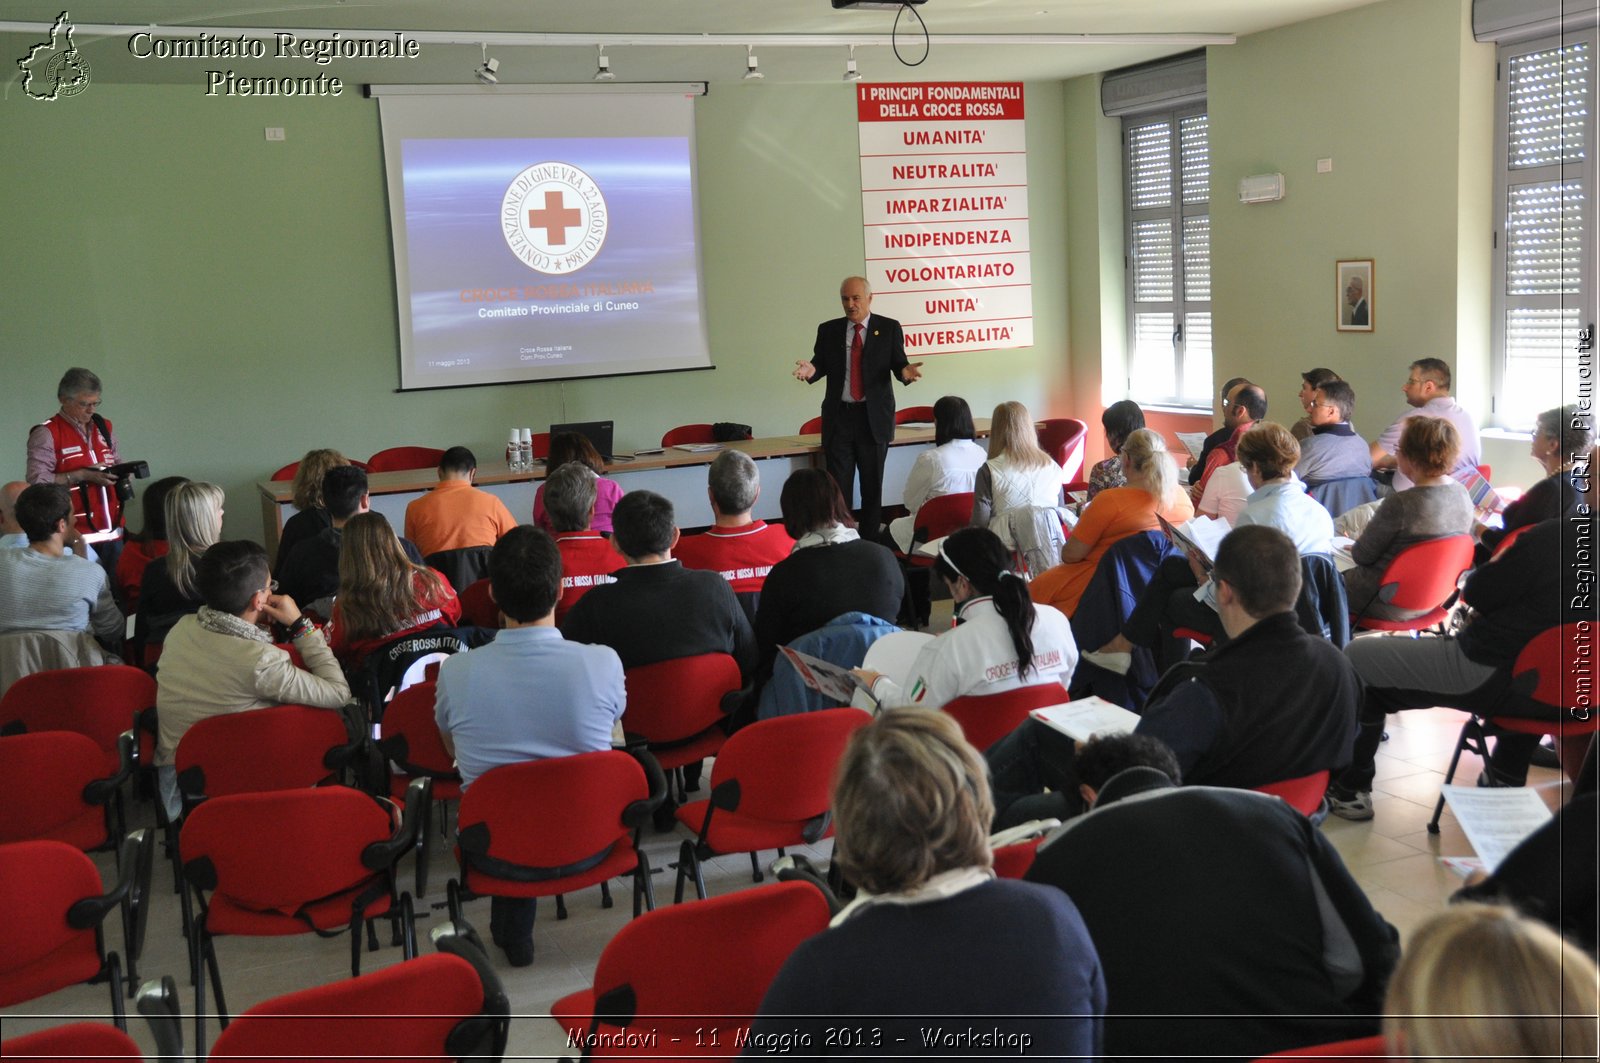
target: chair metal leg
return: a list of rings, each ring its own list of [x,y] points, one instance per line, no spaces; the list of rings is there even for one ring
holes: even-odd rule
[[[753,882],[760,883],[764,881],[764,875],[760,866],[758,853],[752,850],[749,854],[753,875]]]
[[[415,921],[415,914],[411,896],[407,893],[403,893],[401,897],[400,910],[400,928],[402,932],[402,939],[403,959],[408,960],[417,957],[417,947]]]
[[[655,911],[655,901],[649,860],[644,851],[640,848],[637,852],[637,863],[635,873],[637,880],[634,898],[633,914],[636,919],[640,913],[640,903],[642,899],[648,911]]]
[[[107,956],[107,973],[111,991],[114,1024],[124,1033],[128,1032],[125,1004],[123,1000],[124,992],[124,980],[120,960],[116,952],[110,952]]]
[[[1460,733],[1444,781],[1444,785],[1450,785],[1453,780],[1462,752],[1469,747],[1469,736],[1478,729],[1476,716],[1469,716]],[[1445,799],[1441,791],[1432,817],[1427,825],[1427,832],[1436,836],[1439,832],[1439,824],[1445,804]]]
[[[415,885],[416,895],[419,899],[425,897],[431,852],[431,832],[430,828],[433,814],[433,802],[423,802],[422,815],[423,819],[417,833],[417,840],[415,848]]]
[[[614,902],[610,890],[609,881],[603,881],[600,885],[602,900],[602,908],[607,909],[614,907]]]
[[[674,887],[674,904],[682,903],[685,883],[692,867],[698,870],[693,843],[687,839],[680,843],[679,859],[677,863]]]
[[[361,934],[364,921],[358,913],[352,919],[349,929],[349,933],[351,944],[351,976],[356,978],[360,974],[361,940]]]
[[[568,918],[567,908],[565,903],[564,894],[558,894],[556,898],[557,916],[557,920],[564,920]]]

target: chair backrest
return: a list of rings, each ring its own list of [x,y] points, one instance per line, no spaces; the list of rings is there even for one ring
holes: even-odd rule
[[[467,624],[488,629],[498,629],[501,625],[501,616],[498,606],[492,599],[489,580],[485,577],[472,583],[458,593],[462,609],[462,621]]]
[[[459,780],[453,757],[444,747],[435,718],[436,683],[426,680],[398,693],[389,704],[380,723],[380,738],[385,755],[401,767],[407,774]]]
[[[1040,836],[997,847],[993,851],[993,870],[999,878],[1023,879],[1031,867],[1039,847],[1045,839],[1044,834]]]
[[[346,746],[349,734],[339,712],[301,705],[283,705],[205,718],[194,725],[180,739],[175,758],[179,786],[185,793],[213,798],[228,795],[312,787],[329,778],[333,770],[326,761],[330,752]]]
[[[371,879],[375,873],[361,859],[367,846],[389,840],[395,827],[390,809],[372,796],[347,787],[335,787],[240,794],[212,798],[190,811],[182,826],[179,845],[185,877],[209,892],[221,893],[241,907],[260,912],[291,915],[311,902],[327,898]],[[342,920],[349,920],[349,906],[344,907]]]
[[[1579,647],[1592,646],[1593,632],[1575,622],[1547,629],[1530,640],[1519,653],[1512,669],[1514,690],[1535,703],[1551,709],[1564,710],[1590,704],[1592,700],[1592,670],[1578,667],[1576,654]]]
[[[156,704],[156,681],[141,669],[126,665],[104,665],[37,672],[21,678],[0,697],[0,729],[14,721],[22,723],[27,731],[63,730],[76,732],[92,738],[114,766],[117,756],[117,737],[132,726],[134,715]]]
[[[550,449],[551,432],[533,432],[531,436],[531,456],[536,459],[548,457]]]
[[[947,535],[967,525],[971,519],[973,506],[973,491],[952,493],[931,498],[920,507],[914,516],[915,525],[914,538],[915,542],[928,542]]]
[[[661,446],[666,447],[684,444],[703,444],[716,442],[713,431],[713,425],[709,423],[697,423],[678,426],[666,432],[662,437]]]
[[[98,973],[102,964],[94,928],[76,929],[69,923],[68,913],[79,900],[104,894],[100,877],[93,862],[80,850],[59,841],[37,840],[0,845],[0,910],[6,914],[0,921],[0,1007],[19,1003],[89,979]]]
[[[1070,700],[1067,691],[1059,682],[1050,682],[984,695],[968,695],[954,699],[943,707],[960,724],[967,741],[981,752],[1012,731],[1024,721],[1032,709],[1064,703]]]
[[[1074,481],[1083,464],[1083,452],[1087,426],[1084,421],[1074,418],[1054,418],[1041,421],[1038,430],[1039,446],[1063,468],[1062,482]]]
[[[523,868],[561,868],[580,863],[620,842],[631,845],[631,830],[623,820],[624,811],[635,802],[644,800],[651,794],[643,767],[625,751],[608,750],[494,767],[477,778],[462,796],[458,816],[458,833],[463,848]],[[530,815],[532,809],[544,810],[546,814]]]
[[[870,715],[856,708],[835,708],[757,721],[735,732],[719,752],[713,764],[711,783],[713,794],[723,783],[738,783],[738,814],[771,822],[803,823],[821,816],[831,808],[833,772],[852,733],[870,721]]]
[[[488,558],[493,546],[485,545],[436,552],[426,556],[425,563],[444,577],[458,594],[475,582],[488,577]]]
[[[107,791],[99,802],[91,802],[88,790],[92,783],[107,778],[102,752],[91,738],[70,731],[39,731],[0,738],[0,779],[5,779],[6,797],[0,801],[0,843],[49,838],[84,850],[96,848],[107,840],[108,830],[103,804],[111,795]]]
[[[356,977],[291,993],[262,1002],[236,1017],[218,1036],[208,1058],[292,1059],[296,1058],[424,1060],[455,1058],[463,1054],[454,1042],[457,1031],[483,1013],[486,992],[474,965],[457,956],[434,952]]]
[[[643,1026],[660,1027],[665,1039],[707,1025],[720,1026],[724,1033],[716,1046],[698,1048],[696,1054],[731,1055],[738,1051],[733,1032],[747,1025],[782,965],[800,943],[827,928],[830,910],[821,892],[808,882],[782,882],[682,905],[660,908],[625,925],[607,944],[598,961],[594,981],[595,1011],[602,1014],[595,1030],[626,1028],[637,1018],[649,1016]],[[691,955],[697,958],[692,973],[686,973],[680,960]],[[640,1050],[641,1055],[663,1055],[660,1047]]]
[[[443,449],[420,446],[400,446],[381,450],[370,457],[366,463],[368,472],[373,473],[406,470],[435,469],[445,453]]]
[[[26,630],[0,633],[0,696],[21,678],[42,671],[104,665],[109,662],[107,656],[89,631],[47,630]]]
[[[817,434],[821,432],[822,428],[823,420],[821,416],[817,416],[809,419],[803,423],[799,430],[799,434]]]
[[[1330,780],[1330,772],[1325,769],[1304,776],[1279,781],[1252,788],[1257,792],[1279,797],[1304,815],[1310,816],[1320,808]]]
[[[667,743],[693,737],[723,719],[721,700],[724,694],[740,688],[741,679],[737,662],[728,654],[704,654],[664,661],[628,669],[626,673],[627,699],[624,726],[628,732],[642,735],[649,743]]]
[[[294,461],[276,470],[270,477],[270,481],[279,482],[292,481],[297,474],[300,466],[300,461]]]
[[[1497,559],[1507,551],[1522,535],[1537,525],[1529,524],[1514,529],[1505,535],[1494,548],[1491,556],[1491,560]]]
[[[142,1061],[143,1057],[140,1047],[128,1034],[112,1025],[94,1022],[77,1022],[49,1028],[0,1042],[0,1055],[14,1063],[33,1060],[41,1063],[71,1059],[90,1060],[129,1058]]]
[[[909,423],[932,423],[935,419],[934,407],[930,405],[920,405],[907,407],[896,411],[895,418],[896,425],[901,425]]]
[[[1471,565],[1474,546],[1471,536],[1463,534],[1424,541],[1405,548],[1388,565],[1380,581],[1380,597],[1382,587],[1395,586],[1394,594],[1386,600],[1391,607],[1404,610],[1432,610],[1440,606],[1455,589],[1459,577]]]

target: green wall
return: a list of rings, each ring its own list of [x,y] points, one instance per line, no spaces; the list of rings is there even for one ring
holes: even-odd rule
[[[821,393],[788,379],[792,359],[808,355],[817,321],[837,314],[837,280],[861,269],[862,239],[853,91],[849,85],[717,85],[697,104],[702,233],[711,347],[718,369],[707,372],[398,394],[394,292],[376,102],[351,95],[335,99],[206,99],[197,87],[97,84],[78,98],[42,105],[14,93],[0,107],[6,150],[0,153],[0,224],[8,252],[0,263],[0,338],[9,379],[0,414],[14,449],[6,479],[22,473],[22,440],[28,426],[55,411],[54,386],[67,365],[87,365],[105,379],[105,412],[117,425],[127,456],[149,459],[155,476],[177,473],[220,482],[228,491],[227,535],[261,535],[254,483],[311,447],[334,446],[357,458],[402,442],[467,443],[484,459],[500,452],[506,427],[605,417],[618,421],[618,448],[646,445],[676,423],[723,419],[750,422],[758,436],[791,432],[816,412]],[[1002,399],[1020,399],[1042,414],[1065,373],[1067,330],[1066,152],[1061,82],[1027,85],[1036,346],[1031,349],[935,357],[903,403],[963,393],[981,415]],[[265,142],[268,125],[286,127],[285,143]]]
[[[1441,356],[1456,368],[1456,395],[1483,424],[1489,412],[1488,282],[1490,257],[1494,48],[1470,39],[1470,0],[1392,0],[1241,39],[1236,45],[1208,50],[1208,101],[1211,120],[1213,299],[1216,375],[1245,375],[1267,387],[1274,420],[1294,420],[1300,370],[1328,365],[1350,380],[1357,394],[1356,428],[1371,438],[1404,407],[1399,388],[1410,360]],[[1375,259],[1373,333],[1336,333],[1334,262],[1342,257]],[[1236,199],[1239,178],[1267,171],[1285,174],[1286,199],[1247,207]],[[1316,173],[1317,158],[1332,157],[1332,173]]]

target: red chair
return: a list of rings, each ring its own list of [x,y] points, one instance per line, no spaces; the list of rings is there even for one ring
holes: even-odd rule
[[[699,899],[707,897],[701,862],[721,853],[749,852],[754,881],[763,881],[757,851],[775,849],[810,844],[832,834],[831,811],[833,773],[851,734],[870,720],[869,714],[854,708],[837,708],[772,718],[751,724],[730,737],[713,762],[710,797],[681,807],[675,811],[677,820],[696,833],[696,839],[682,841],[673,901],[681,903],[686,879],[692,876]]]
[[[61,842],[42,840],[0,845],[0,932],[0,1008],[22,1003],[79,983],[109,981],[114,1022],[126,1033],[122,963],[117,953],[105,951],[102,923],[113,910],[122,909],[131,976],[142,941],[143,914],[150,866],[151,837],[147,831],[136,831],[123,840],[117,884],[106,893],[93,862],[78,849]]]
[[[684,444],[707,444],[717,442],[714,437],[712,424],[706,423],[680,425],[665,433],[661,440],[661,447],[669,447]]]
[[[932,423],[935,417],[933,405],[920,405],[897,410],[895,416],[895,422],[896,426],[910,423]]]
[[[550,446],[551,432],[537,432],[531,434],[531,456],[536,459],[540,459],[548,457]]]
[[[1308,817],[1313,815],[1320,809],[1330,781],[1330,771],[1322,770],[1304,776],[1279,781],[1252,788],[1257,792],[1281,798],[1292,807]]]
[[[1352,627],[1378,631],[1415,631],[1424,629],[1444,621],[1449,612],[1442,606],[1454,592],[1460,576],[1471,566],[1474,547],[1472,537],[1463,534],[1420,542],[1405,548],[1390,562],[1381,578],[1379,596],[1395,609],[1427,611],[1413,620],[1393,621],[1355,616],[1351,618]],[[1394,593],[1386,599],[1381,596],[1385,587],[1395,587]]]
[[[1044,840],[1044,835],[993,849],[993,869],[998,878],[1020,879],[1024,878],[1035,858],[1039,847]]]
[[[116,1059],[127,1058],[143,1061],[142,1051],[129,1035],[116,1027],[94,1022],[78,1022],[55,1027],[0,1042],[0,1055],[13,1063],[20,1061],[47,1061]]]
[[[913,537],[915,543],[926,543],[948,535],[966,526],[971,520],[974,494],[970,491],[947,494],[929,499],[916,513]],[[928,567],[934,564],[934,559],[915,554],[900,554],[896,554],[913,566]]]
[[[1040,421],[1038,431],[1038,441],[1041,448],[1063,467],[1063,482],[1075,480],[1083,465],[1083,455],[1087,426],[1084,421],[1074,418],[1054,418]]]
[[[133,735],[125,732],[122,757],[117,772],[106,778],[99,748],[87,736],[67,731],[43,731],[0,737],[0,779],[6,780],[6,799],[0,803],[0,843],[47,839],[62,842],[84,851],[111,849],[124,834],[119,790],[131,771]]]
[[[435,469],[445,453],[443,449],[419,446],[401,446],[381,450],[370,457],[365,465],[369,473],[430,469]]]
[[[490,581],[486,578],[475,581],[459,594],[459,599],[462,610],[462,623],[488,629],[498,629],[502,626],[500,610],[490,595]]]
[[[407,960],[416,955],[411,896],[396,890],[396,864],[412,846],[421,808],[428,799],[428,780],[416,780],[408,791],[402,814],[370,795],[343,786],[214,797],[189,812],[180,837],[184,877],[198,906],[189,931],[191,974],[195,987],[195,1045],[205,1045],[205,974],[208,970],[220,1021],[225,1029],[229,1023],[215,946],[216,937],[350,933],[352,977],[359,975],[363,928],[376,950],[376,933],[370,921],[385,916],[395,920],[395,934]]]
[[[0,698],[0,733],[11,734],[16,724],[24,731],[71,731],[91,737],[102,752],[107,775],[116,771],[120,762],[119,738],[132,727],[135,715],[156,704],[156,681],[141,669],[125,665],[108,665],[37,672],[18,679]]]
[[[1489,560],[1497,559],[1508,550],[1517,539],[1537,525],[1529,524],[1514,529],[1503,537],[1493,550]]]
[[[1507,697],[1507,708],[1521,707],[1549,714],[1544,718],[1469,715],[1461,731],[1443,784],[1451,784],[1462,753],[1469,750],[1487,761],[1490,751],[1488,739],[1499,733],[1511,733],[1555,736],[1560,747],[1568,740],[1596,734],[1600,727],[1600,715],[1590,710],[1587,719],[1575,719],[1571,710],[1592,706],[1592,670],[1578,667],[1577,648],[1587,646],[1592,651],[1595,637],[1591,624],[1569,623],[1542,631],[1523,648],[1513,665],[1511,687]],[[1436,835],[1445,800],[1441,793],[1427,831]],[[1485,782],[1495,786],[1494,772],[1485,772]]]
[[[691,905],[660,909],[625,925],[606,945],[598,962],[592,987],[559,999],[551,1008],[552,1017],[568,1032],[568,1042],[583,1044],[583,1056],[661,1055],[730,1056],[739,1052],[740,1037],[783,963],[800,943],[827,928],[830,908],[819,889],[807,882],[785,882],[738,892]],[[640,1033],[652,1033],[651,1044],[633,1048],[608,1043],[595,1054],[600,1036],[626,1033],[637,1021]],[[683,972],[683,959],[695,958],[692,976]],[[719,1032],[713,1040],[705,1035],[712,1026]]]
[[[220,796],[312,787],[331,780],[349,756],[352,738],[341,712],[302,705],[284,705],[210,717],[197,722],[183,735],[175,755],[176,777],[187,807]]]
[[[296,461],[284,466],[275,471],[269,478],[271,482],[279,482],[292,481],[298,473],[300,462]]]
[[[414,958],[366,975],[283,995],[263,1002],[240,1014],[218,1035],[208,1059],[302,1060],[321,1059],[435,1060],[465,1058],[495,1062],[503,1057],[509,1026],[509,1004],[500,981],[473,935],[442,926],[433,936],[440,953]],[[159,1043],[177,1040],[177,990],[171,977],[163,979],[158,994],[152,1001],[149,989],[141,992],[140,1011],[150,1019]]]
[[[961,726],[967,741],[982,752],[1022,724],[1033,709],[1069,702],[1068,691],[1057,682],[1049,682],[986,695],[968,695],[954,699],[945,705],[943,711],[954,717]]]
[[[415,890],[418,898],[426,895],[427,874],[431,858],[432,810],[435,803],[441,806],[462,796],[461,779],[452,755],[445,749],[435,718],[436,683],[431,680],[416,684],[398,693],[389,704],[380,724],[379,751],[396,770],[390,776],[391,796],[400,800],[413,779],[426,778],[431,781],[432,801],[424,806],[417,834]]]
[[[612,877],[627,874],[635,879],[634,914],[655,906],[648,857],[637,843],[640,827],[649,822],[664,793],[664,783],[653,758],[616,749],[499,766],[478,777],[462,797],[458,811],[457,850],[461,878],[448,884],[451,919],[460,924],[462,895],[531,898],[556,895],[558,920],[566,917],[563,893],[600,884],[603,908],[612,906],[608,882]]]
[[[1367,1037],[1285,1050],[1261,1058],[1255,1063],[1265,1063],[1270,1060],[1291,1059],[1313,1059],[1355,1061],[1369,1061],[1373,1063],[1389,1063],[1391,1058],[1387,1042],[1381,1034]]]
[[[707,654],[664,661],[626,670],[628,698],[624,719],[626,734],[643,739],[663,770],[677,779],[675,799],[681,804],[685,798],[681,767],[717,753],[726,739],[722,699],[728,692],[740,689],[742,684],[737,662],[727,654]]]
[[[823,420],[821,416],[817,416],[810,419],[803,423],[799,430],[799,434],[821,434]]]

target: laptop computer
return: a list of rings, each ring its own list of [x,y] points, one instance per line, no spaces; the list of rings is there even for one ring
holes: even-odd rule
[[[614,459],[613,443],[614,421],[599,421],[552,424],[549,429],[552,436],[561,432],[576,432],[588,438],[600,455],[601,459],[609,465]]]

